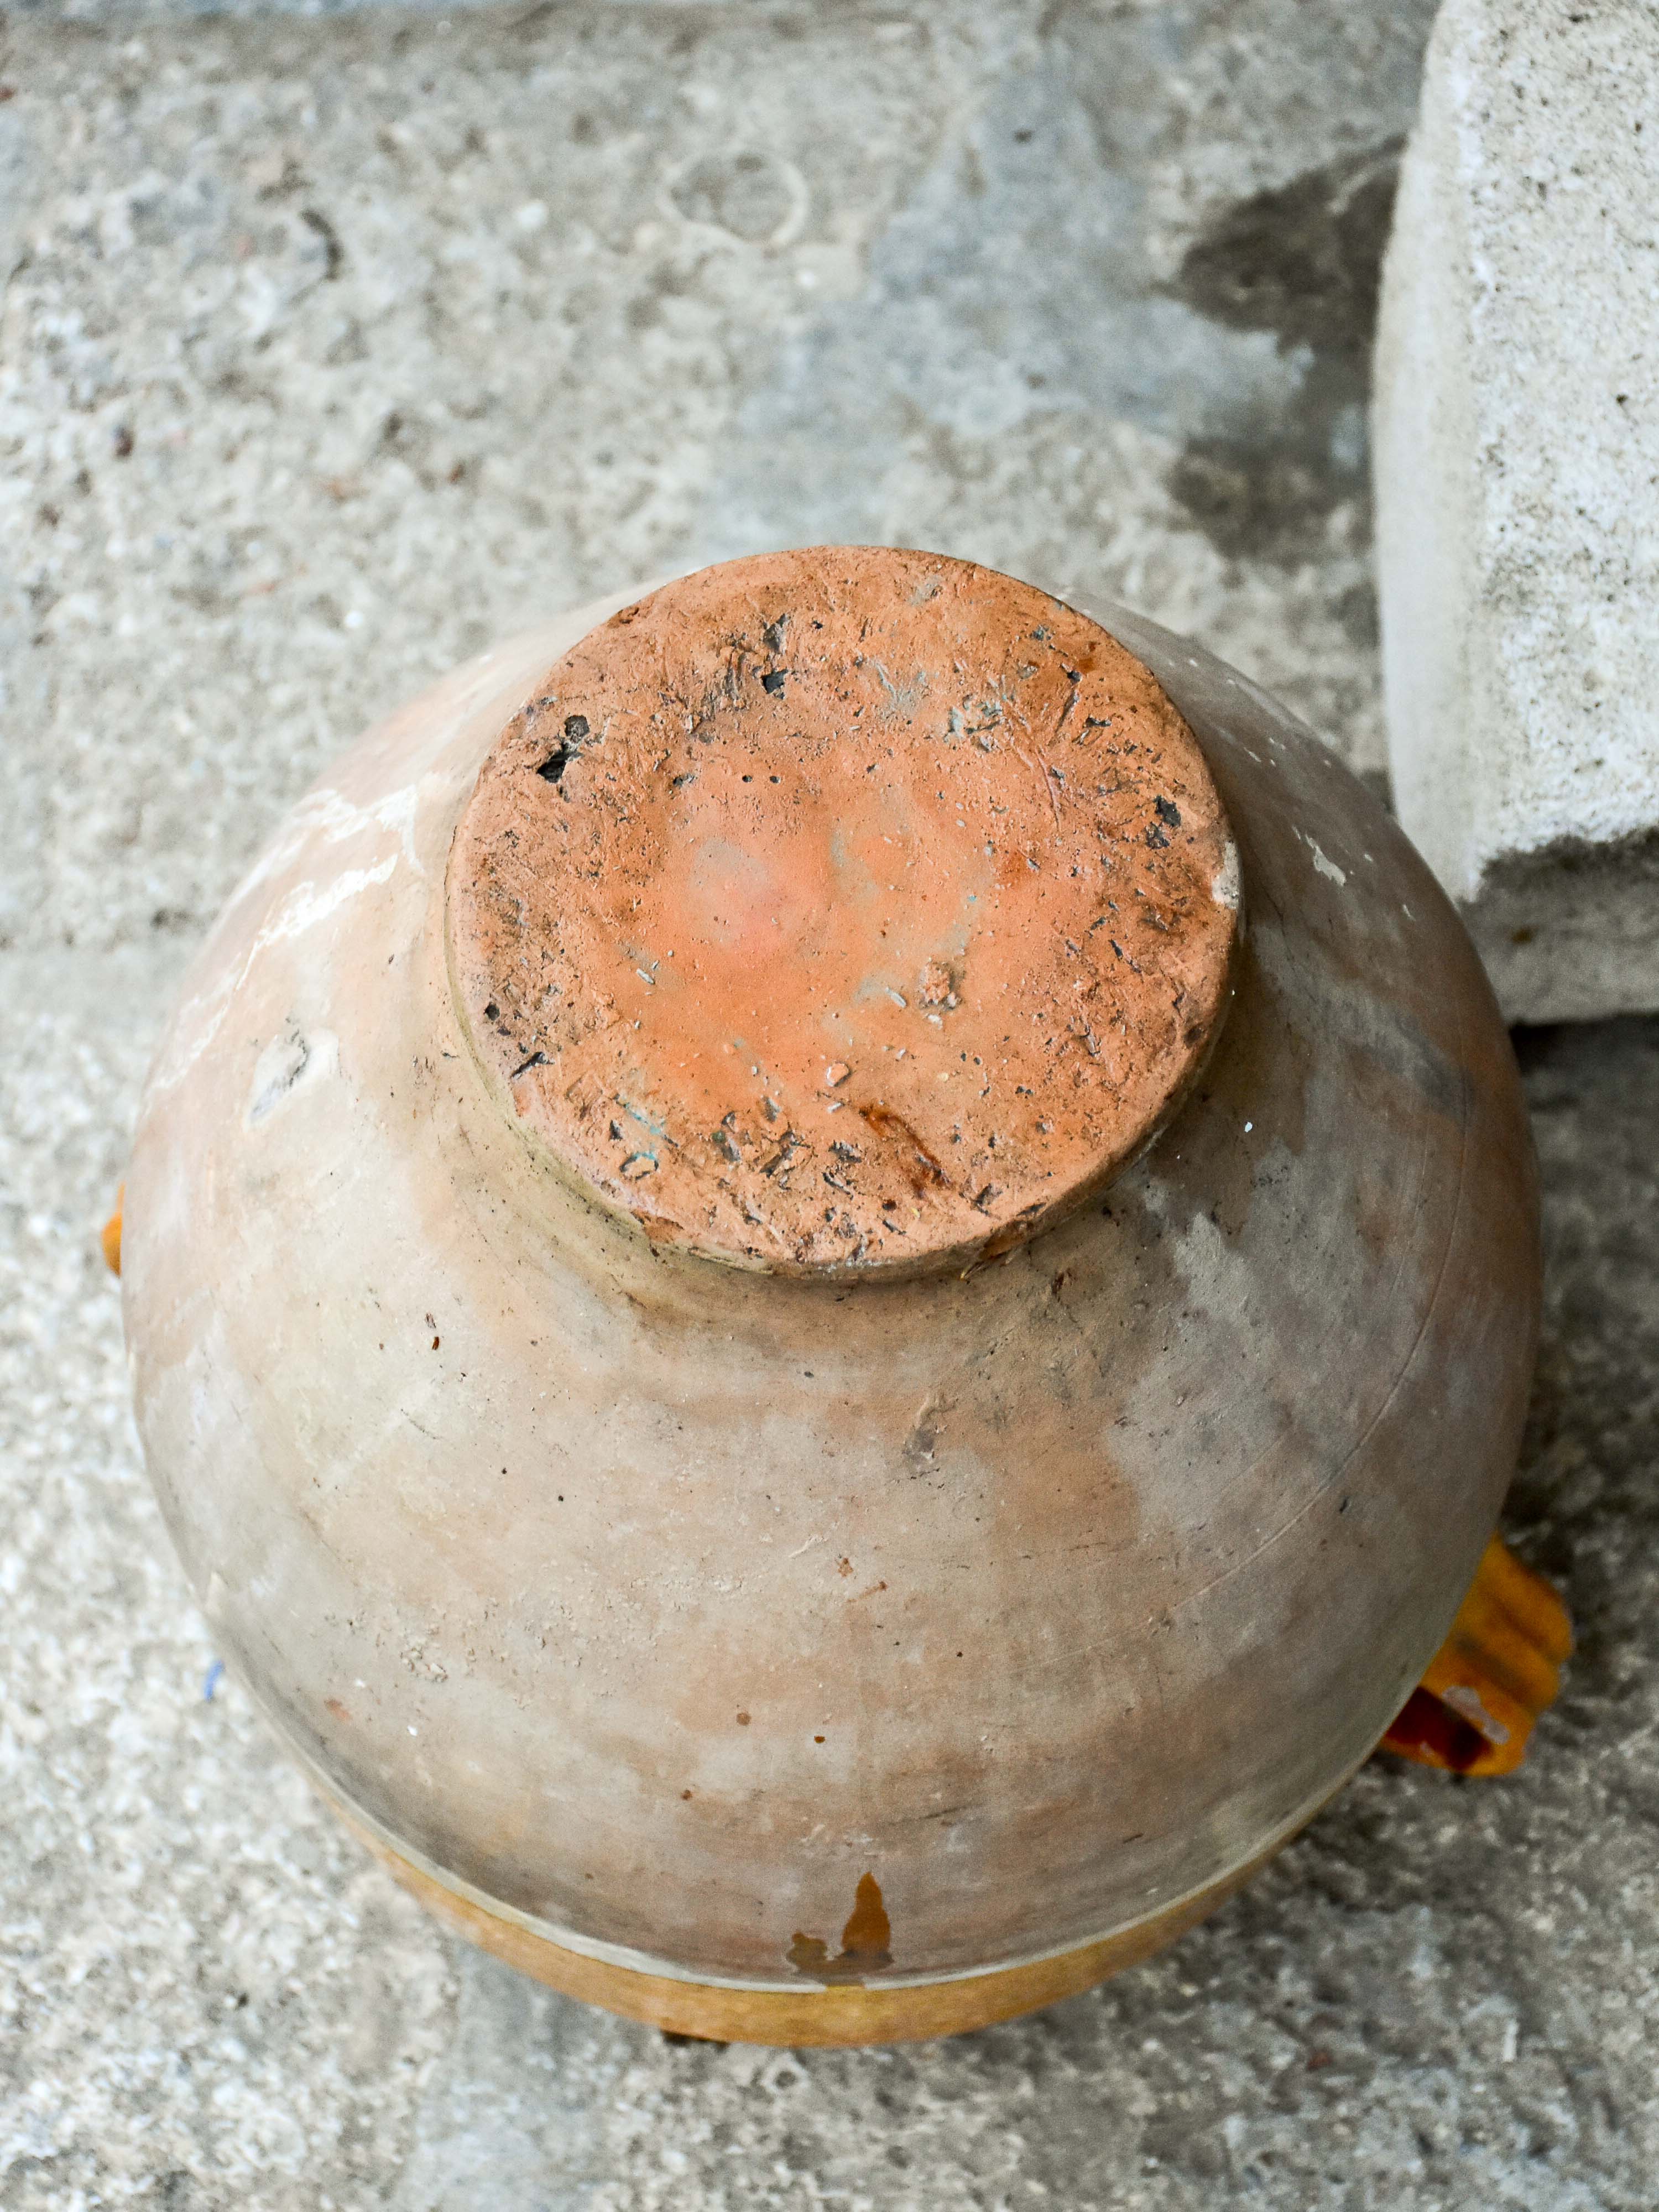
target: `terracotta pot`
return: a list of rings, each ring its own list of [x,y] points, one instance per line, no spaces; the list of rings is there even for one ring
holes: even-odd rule
[[[479,1941],[577,1994],[689,2033],[799,2043],[931,2034],[1001,2016],[1084,1985],[1189,1925],[1297,1831],[1376,1743],[1437,1650],[1481,1558],[1516,1450],[1539,1310],[1538,1236],[1531,1147],[1506,1035],[1465,933],[1419,859],[1359,784],[1283,709],[1211,656],[1117,609],[1095,621],[1002,576],[922,554],[837,549],[747,560],[562,618],[459,671],[368,736],[294,810],[200,954],[146,1089],[126,1196],[126,1321],[143,1438],[170,1528],[224,1655],[320,1786],[415,1887]]]

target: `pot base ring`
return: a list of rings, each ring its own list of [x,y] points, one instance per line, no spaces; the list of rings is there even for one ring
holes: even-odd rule
[[[704,2040],[787,2047],[867,2045],[933,2039],[995,2025],[1080,1993],[1118,1972],[1140,1964],[1186,1933],[1249,1881],[1289,1839],[1280,1836],[1256,1857],[1150,1919],[1074,1949],[985,1972],[917,1984],[802,1984],[799,1990],[698,1983],[638,1971],[571,1950],[448,1889],[333,1804],[343,1822],[404,1887],[444,1925],[510,1966],[561,1993],[672,2034]]]

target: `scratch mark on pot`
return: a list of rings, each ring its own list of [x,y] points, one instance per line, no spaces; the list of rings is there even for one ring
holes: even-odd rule
[[[1299,830],[1297,834],[1311,854],[1316,871],[1341,888],[1346,884],[1346,872],[1326,856],[1316,841]]]

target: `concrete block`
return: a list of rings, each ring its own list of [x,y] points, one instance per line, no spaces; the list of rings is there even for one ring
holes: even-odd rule
[[[1404,162],[1379,320],[1374,440],[1385,702],[1395,798],[1401,821],[1467,914],[1510,1018],[1537,1022],[1659,1008],[1659,14],[1644,0],[1447,0],[1431,37],[1419,121]]]

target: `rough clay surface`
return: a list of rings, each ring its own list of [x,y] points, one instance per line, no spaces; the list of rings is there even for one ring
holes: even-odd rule
[[[1659,1241],[1651,1173],[1659,1024],[1614,1023],[1522,1041],[1545,1174],[1550,1289],[1544,1358],[1510,1533],[1568,1592],[1581,1640],[1566,1695],[1515,1784],[1468,1786],[1379,1762],[1249,1893],[1160,1961],[1050,2014],[953,2045],[807,2057],[682,2046],[559,2002],[447,1943],[346,1842],[223,1682],[162,1538],[131,1438],[114,1293],[95,1249],[137,1090],[182,955],[285,805],[363,720],[526,608],[748,543],[726,519],[738,480],[769,496],[757,537],[930,538],[1066,588],[1096,580],[1212,641],[1375,762],[1367,609],[1354,264],[1342,257],[1409,111],[1428,8],[1365,10],[1324,4],[931,13],[880,41],[828,9],[796,40],[721,12],[543,15],[527,26],[147,29],[143,47],[15,22],[0,76],[0,217],[6,226],[4,891],[15,948],[0,956],[0,1475],[5,1492],[0,1705],[0,2202],[11,2212],[130,2203],[184,2212],[645,2212],[649,2209],[1211,2212],[1220,2203],[1353,2212],[1646,2212],[1654,2199],[1659,1737]],[[1165,429],[1106,409],[1111,313],[1048,262],[1035,312],[1019,210],[1078,240],[1106,205],[1103,287],[1173,280],[1189,247],[1224,327],[1192,318],[1141,387]],[[683,197],[754,228],[775,170],[728,160],[745,143],[814,176],[823,228],[781,253],[663,207],[657,179],[675,161],[709,163]],[[1311,367],[1189,441],[1190,363],[1273,361],[1279,330]],[[1000,365],[1006,419],[987,432],[936,411]],[[916,290],[929,240],[965,253],[963,275]],[[342,204],[356,210],[334,279],[323,232]],[[1076,189],[1035,134],[1060,118]],[[856,95],[864,138],[838,149],[834,125]]]
[[[665,1243],[771,1273],[918,1271],[999,1252],[1084,1202],[1167,1120],[1202,1063],[1225,1012],[1239,868],[1213,782],[1193,736],[1148,669],[1092,621],[1030,587],[973,565],[915,553],[828,547],[719,564],[623,607],[548,670],[485,763],[456,833],[448,870],[447,944],[475,1047],[514,1112],[580,1180]]]
[[[1659,21],[1644,0],[1576,9],[1566,0],[1448,0],[1431,42],[1420,118],[1405,163],[1378,336],[1376,463],[1390,759],[1401,822],[1470,917],[1488,968],[1512,1018],[1553,1019],[1659,1007]]]

